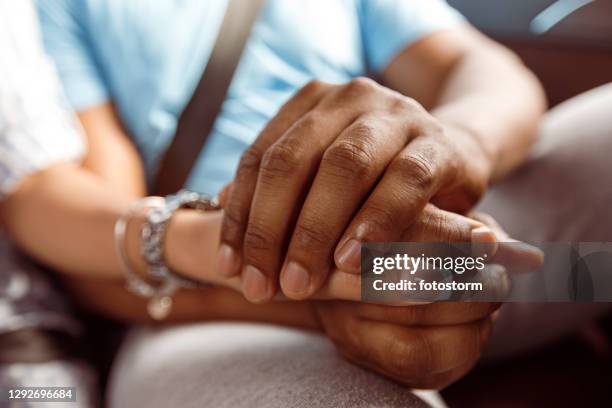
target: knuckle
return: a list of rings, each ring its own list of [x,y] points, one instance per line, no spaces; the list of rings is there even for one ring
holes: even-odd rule
[[[421,155],[415,154],[407,154],[399,157],[394,160],[393,165],[394,169],[404,176],[404,178],[412,180],[413,184],[422,191],[429,191],[433,185],[435,180],[435,173],[431,163]]]
[[[442,215],[437,215],[430,218],[429,228],[433,236],[436,237],[436,241],[445,242],[462,242],[469,240],[470,234],[469,229],[450,220],[446,217]]]
[[[331,84],[328,84],[322,81],[317,79],[313,79],[308,82],[302,89],[304,93],[309,94],[316,94],[329,88]]]
[[[363,143],[368,143],[372,141],[377,133],[377,125],[374,119],[370,117],[368,118],[364,117],[350,127],[350,140],[360,141]]]
[[[391,108],[393,111],[406,112],[412,112],[419,111],[423,110],[422,106],[414,99],[400,94],[397,94],[392,100]]]
[[[316,109],[314,109],[307,114],[295,124],[294,129],[295,130],[307,132],[314,132],[324,126],[325,118],[325,114]]]
[[[319,222],[312,222],[307,221],[303,222],[299,222],[296,226],[291,244],[295,244],[299,248],[304,248],[311,251],[315,248],[319,248],[327,245],[331,245],[331,238],[329,233],[329,229]]]
[[[278,240],[274,233],[268,229],[256,223],[250,222],[244,236],[245,255],[247,258],[253,255],[253,252],[268,251],[278,247]]]
[[[439,238],[442,232],[445,228],[445,219],[439,212],[429,211],[424,211],[421,218],[420,222],[424,231],[426,236],[430,235],[434,238]]]
[[[455,224],[450,224],[446,225],[440,224],[438,227],[441,242],[447,242],[451,243],[456,242],[466,242],[470,240],[470,236],[469,233],[466,233],[466,230],[460,226]]]
[[[326,168],[334,174],[341,177],[347,177],[362,178],[367,176],[371,172],[374,158],[364,141],[360,141],[356,140],[347,140],[338,142],[331,146],[325,153],[322,160],[322,167]],[[369,132],[372,130],[361,129],[357,132]]]
[[[260,151],[252,146],[245,150],[240,159],[238,169],[236,175],[236,181],[239,183],[244,180],[248,179],[252,174],[257,172],[259,168],[261,161],[262,156]]]
[[[297,153],[295,150],[284,144],[277,144],[267,150],[262,159],[261,166],[261,172],[264,177],[273,177],[280,176],[282,177],[288,174],[293,173],[299,168],[299,158]]]
[[[346,90],[351,93],[363,93],[370,92],[376,89],[378,85],[375,81],[369,78],[365,77],[358,77],[351,80],[346,86]]]
[[[368,212],[366,219],[371,220],[370,223],[378,230],[382,232],[387,232],[395,230],[397,227],[398,221],[398,217],[392,207],[390,206],[370,205],[367,210]]]

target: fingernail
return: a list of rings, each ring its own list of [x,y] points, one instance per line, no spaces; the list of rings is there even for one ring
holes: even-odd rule
[[[486,226],[482,226],[471,230],[471,246],[472,256],[479,257],[492,257],[497,253],[498,245],[495,232]]]
[[[217,267],[220,274],[225,277],[229,277],[235,274],[237,267],[237,258],[236,253],[233,248],[226,244],[222,244],[218,250]]]
[[[485,226],[480,227],[476,228],[471,231],[471,238],[472,242],[483,243],[491,243],[496,242],[496,237],[494,232],[489,228]]]
[[[296,262],[289,262],[282,276],[282,286],[284,291],[296,294],[301,294],[307,291],[310,283],[310,273],[302,266]]]
[[[544,252],[539,248],[530,244],[520,241],[513,241],[512,244],[516,246],[519,250],[526,252],[528,252],[535,255],[544,257]]]
[[[359,271],[360,266],[361,262],[361,246],[360,242],[354,239],[351,239],[344,244],[340,250],[337,255],[337,267],[342,270],[349,271]]]
[[[529,256],[529,260],[532,268],[536,269],[543,265],[545,257],[544,251],[537,247],[524,242],[515,241],[511,243],[518,251],[522,252],[526,255]]]
[[[251,265],[245,267],[243,274],[243,279],[242,288],[244,296],[251,302],[259,302],[267,300],[267,280],[265,275],[257,268]]]

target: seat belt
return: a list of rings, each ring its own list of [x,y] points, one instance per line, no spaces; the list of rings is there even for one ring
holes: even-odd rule
[[[213,50],[199,82],[189,102],[179,117],[174,138],[160,161],[153,186],[154,194],[163,196],[174,193],[183,187],[212,130],[217,117],[220,112],[228,90],[243,51],[259,12],[266,0],[229,0],[227,7]]]

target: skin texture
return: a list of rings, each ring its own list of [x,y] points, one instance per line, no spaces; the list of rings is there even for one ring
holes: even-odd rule
[[[286,103],[242,157],[228,199],[221,235],[222,244],[218,256],[218,270],[226,276],[242,275],[243,292],[247,299],[259,303],[271,300],[279,289],[291,299],[306,299],[318,291],[325,282],[334,265],[347,272],[358,273],[361,242],[398,241],[429,201],[443,209],[462,213],[470,209],[484,193],[488,184],[514,167],[524,158],[534,138],[538,118],[544,107],[541,91],[533,79],[514,57],[468,27],[431,36],[398,55],[383,74],[383,82],[395,87],[396,91],[365,78],[357,78],[346,84],[334,85],[313,81]]]
[[[487,303],[437,303],[429,305],[413,306],[407,310],[376,305],[362,304],[356,306],[346,301],[317,302],[315,309],[328,336],[336,345],[341,354],[351,361],[365,366],[397,381],[414,388],[427,389],[441,389],[462,376],[471,369],[479,357],[491,331],[492,315],[499,305]]]
[[[340,87],[313,82],[283,108],[245,155],[233,186],[226,192],[225,215],[180,211],[170,223],[165,250],[168,263],[179,272],[217,285],[198,291],[183,291],[177,294],[170,321],[245,320],[291,325],[325,332],[350,360],[411,386],[441,387],[459,378],[475,363],[482,348],[495,305],[483,303],[475,314],[466,314],[463,306],[454,304],[409,306],[365,305],[359,303],[359,276],[338,257],[337,248],[352,238],[491,242],[499,239],[499,233],[481,221],[448,211],[467,211],[490,182],[519,163],[530,145],[543,104],[539,87],[514,57],[466,27],[430,36],[402,52],[385,70],[382,81],[394,91],[362,78]],[[143,196],[146,190],[141,162],[110,102],[78,113],[90,146],[83,164],[60,164],[25,179],[0,208],[8,233],[33,257],[57,270],[80,304],[121,321],[148,321],[143,301],[126,292],[112,234],[115,221],[135,198]],[[310,269],[312,283],[306,293],[277,291],[283,280],[280,270],[286,259],[298,259]],[[269,288],[264,297],[254,296],[251,283],[240,274],[243,257],[262,270]],[[127,242],[129,255],[137,269],[144,270],[138,251],[139,217],[128,226]],[[220,238],[234,250],[235,263],[221,262],[219,271],[216,258]],[[287,146],[306,149],[303,168],[291,165],[292,151]],[[275,240],[267,241],[265,233],[253,234],[265,219],[276,231]],[[250,300],[265,301],[292,298],[308,300],[253,305],[235,291],[242,289]],[[298,187],[283,196],[281,169]],[[312,233],[323,221],[331,224],[323,239]],[[291,145],[307,132],[313,142],[306,146]],[[290,228],[292,220],[301,220],[300,228]],[[312,248],[312,256],[305,257],[305,247]],[[324,113],[311,115],[316,106]],[[275,213],[267,210],[266,199]]]

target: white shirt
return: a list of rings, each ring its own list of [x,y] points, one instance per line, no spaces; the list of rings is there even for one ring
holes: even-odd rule
[[[29,0],[0,0],[0,198],[5,195],[25,176],[55,162],[78,159],[83,155],[85,147],[83,138],[78,124],[62,94],[61,87],[53,66],[43,51],[35,8]]]

